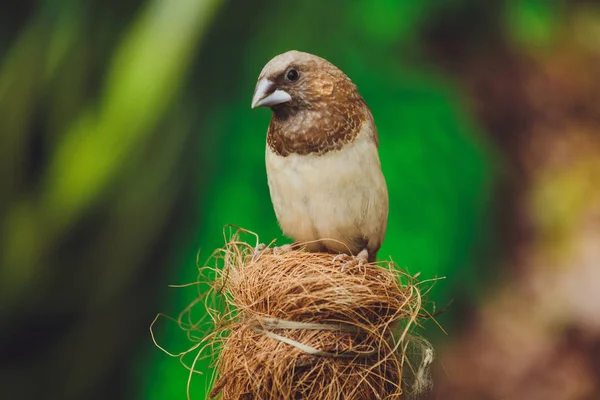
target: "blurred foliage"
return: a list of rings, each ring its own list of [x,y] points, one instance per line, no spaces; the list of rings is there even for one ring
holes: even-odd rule
[[[551,43],[555,42],[560,15],[564,13],[564,3],[560,1],[531,0],[525,1],[511,0],[507,2],[505,19],[509,34],[515,42],[526,46],[549,47]]]
[[[47,392],[58,398],[77,398],[92,388],[106,386],[102,381],[118,365],[122,370],[138,339],[124,334],[129,325],[138,328],[147,323],[150,311],[142,300],[149,300],[151,286],[143,282],[151,271],[146,268],[158,246],[183,181],[181,156],[192,124],[189,109],[175,106],[195,50],[218,5],[217,1],[182,1],[175,3],[148,1],[143,4],[115,5],[42,2],[36,8],[12,10],[28,23],[14,27],[13,37],[3,37],[2,47],[6,49],[0,72],[0,131],[2,135],[2,230],[1,235],[0,316],[2,323],[2,371],[0,385],[10,398],[46,397]],[[70,379],[57,379],[52,371],[67,371]],[[3,14],[3,26],[11,25],[13,14]],[[113,391],[119,390],[124,378],[117,378]]]
[[[486,289],[481,285],[491,269],[476,264],[492,240],[488,208],[496,160],[468,111],[462,89],[427,60],[421,41],[422,27],[453,9],[465,10],[469,18],[493,14],[507,36],[520,45],[541,46],[552,41],[563,2],[534,0],[483,3],[471,0],[349,2],[308,0],[303,2],[190,0],[171,2],[152,0],[89,2],[49,1],[12,3],[0,17],[0,193],[0,304],[1,338],[0,389],[20,398],[184,398],[187,370],[152,346],[147,329],[158,310],[174,316],[198,294],[194,289],[168,290],[167,284],[193,282],[196,278],[195,260],[199,249],[201,263],[222,243],[221,227],[232,223],[257,232],[264,242],[282,238],[269,200],[264,165],[265,136],[270,114],[268,110],[251,111],[249,105],[258,73],[271,57],[293,48],[325,57],[350,75],[371,108],[379,131],[381,160],[390,191],[390,217],[387,237],[380,253],[424,278],[447,276],[434,290],[431,300],[441,307],[453,298],[465,302]],[[176,352],[191,344],[175,327],[160,325],[157,332],[162,345]],[[211,377],[209,359],[196,366],[207,373],[194,379],[191,395],[202,399]],[[449,330],[461,317],[459,307],[440,318]],[[439,329],[427,327],[426,336],[439,337]],[[499,15],[486,8],[504,10]]]

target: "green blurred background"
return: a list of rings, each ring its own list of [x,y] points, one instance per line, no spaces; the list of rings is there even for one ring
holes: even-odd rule
[[[433,399],[600,399],[600,296],[600,144],[600,5],[598,1],[534,0],[271,1],[214,0],[24,1],[3,5],[0,14],[0,399],[184,399],[188,370],[153,346],[148,329],[158,311],[175,316],[197,296],[197,288],[173,289],[167,285],[197,280],[196,255],[202,263],[223,243],[222,226],[233,223],[258,233],[264,242],[284,243],[269,200],[264,164],[265,135],[271,112],[249,108],[257,76],[267,60],[293,48],[319,55],[339,66],[356,84],[372,110],[380,135],[380,155],[390,194],[389,228],[380,258],[389,258],[425,279],[442,276],[429,299],[440,307],[454,301],[439,320],[449,334],[428,323],[421,332],[438,348]],[[176,326],[163,321],[155,327],[159,343],[175,353],[192,345]],[[192,399],[205,399],[212,375],[209,358],[196,365],[204,374],[192,378]]]

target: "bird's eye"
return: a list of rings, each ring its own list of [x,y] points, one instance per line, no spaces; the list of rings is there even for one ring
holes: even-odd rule
[[[299,77],[299,73],[298,72],[296,69],[291,69],[287,72],[286,77],[286,79],[292,82],[293,82],[297,81]]]

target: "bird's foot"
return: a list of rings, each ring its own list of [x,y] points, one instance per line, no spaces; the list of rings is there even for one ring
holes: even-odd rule
[[[286,244],[281,246],[273,247],[271,248],[260,242],[255,248],[253,252],[252,259],[253,262],[259,258],[261,254],[266,253],[271,253],[275,255],[281,255],[289,252],[293,250],[292,245],[290,244]]]
[[[358,266],[359,267],[367,263],[368,261],[368,253],[367,249],[364,249],[355,256],[351,256],[346,254],[339,254],[334,257],[334,261],[344,261],[341,267],[342,272],[350,268]]]
[[[252,256],[252,262],[255,262],[263,252],[268,250],[267,246],[263,243],[258,243],[254,249]]]
[[[343,253],[341,253],[334,256],[333,259],[334,262],[342,262],[346,263],[347,262],[351,262],[354,258],[353,256]]]
[[[273,248],[273,254],[276,255],[280,255],[288,253],[292,251],[293,249],[291,244],[284,244],[286,245],[278,246]]]
[[[369,254],[367,249],[364,249],[360,251],[356,257],[358,260],[360,265],[361,265],[368,262]]]

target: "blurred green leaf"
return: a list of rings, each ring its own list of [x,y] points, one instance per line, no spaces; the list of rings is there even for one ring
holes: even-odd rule
[[[133,148],[150,132],[149,128],[156,124],[181,84],[190,60],[189,54],[208,25],[219,0],[196,1],[187,0],[174,3],[159,1],[150,2],[138,20],[132,27],[114,57],[104,92],[97,110],[89,110],[61,140],[49,168],[44,199],[52,213],[56,213],[61,220],[68,221],[72,215],[82,210],[119,172],[119,167]]]
[[[519,44],[530,47],[546,47],[553,43],[556,38],[557,29],[560,25],[558,22],[558,18],[563,11],[563,1],[559,0],[511,0],[507,2],[505,14],[506,25],[510,36]]]
[[[86,109],[58,141],[41,182],[41,193],[28,193],[13,210],[8,209],[3,248],[4,263],[15,266],[5,272],[3,283],[7,289],[3,291],[3,305],[7,306],[18,299],[17,295],[41,266],[41,261],[51,247],[77,220],[118,178],[124,165],[136,150],[153,131],[153,127],[158,123],[183,82],[190,64],[190,54],[202,36],[219,4],[218,0],[197,1],[187,0],[174,3],[158,1],[149,2],[142,13],[125,36],[114,56],[99,103]],[[40,64],[19,58],[20,49],[27,50],[32,46],[41,46],[34,40],[43,36],[43,28],[33,24],[35,29],[26,31],[21,42],[17,42],[14,68],[9,58],[4,74],[0,75],[0,100],[10,97],[13,101],[26,91],[17,86],[10,79],[20,65]],[[16,126],[8,126],[7,131],[13,133],[12,138],[21,138]],[[14,143],[9,153],[18,155],[24,152]],[[45,53],[35,48],[25,55],[37,56]],[[18,158],[7,169],[15,172]],[[23,98],[23,104],[33,104],[33,98]],[[28,232],[29,236],[17,235],[12,232]],[[26,117],[22,116],[17,121],[24,121]],[[13,86],[15,93],[8,92]],[[24,106],[17,110],[27,110]]]

